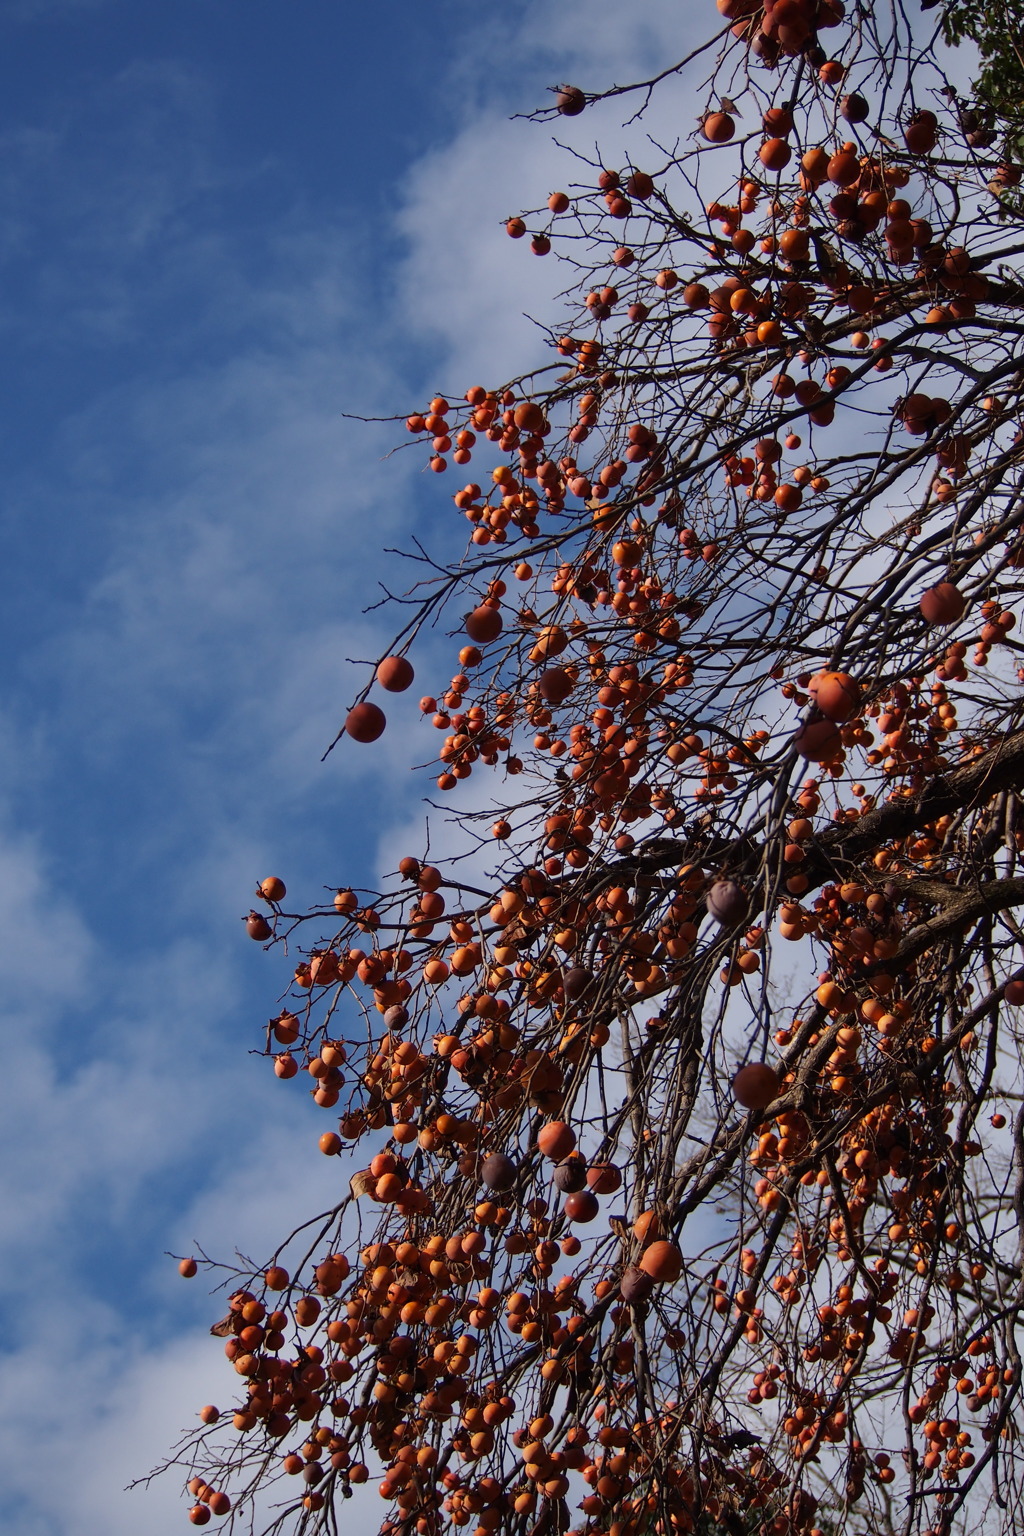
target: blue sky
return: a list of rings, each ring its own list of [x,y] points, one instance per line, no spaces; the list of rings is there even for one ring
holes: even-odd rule
[[[416,532],[444,552],[461,536],[449,495],[409,452],[384,462],[393,434],[343,420],[343,412],[405,413],[431,396],[513,373],[532,345],[523,310],[542,311],[559,274],[505,239],[500,220],[566,180],[548,131],[508,120],[565,75],[594,85],[637,74],[718,20],[712,6],[651,0],[642,26],[606,0],[527,3],[499,19],[462,0],[422,8],[273,0],[10,0],[0,7],[0,915],[4,1071],[0,1083],[0,1524],[14,1536],[164,1535],[187,1527],[173,1478],[150,1494],[122,1492],[230,1382],[205,1326],[219,1314],[201,1282],[183,1283],[163,1250],[265,1251],[290,1222],[329,1200],[341,1174],[314,1150],[324,1120],[250,1054],[286,980],[284,964],[245,940],[240,922],[257,877],[279,872],[303,906],[328,883],[364,879],[422,845],[412,763],[434,745],[402,738],[412,705],[378,746],[319,758],[364,676],[345,659],[381,654],[389,621],[360,614],[373,578],[401,579],[379,550]],[[450,666],[446,645],[417,655],[423,686]],[[593,124],[559,124],[560,136],[589,147]]]

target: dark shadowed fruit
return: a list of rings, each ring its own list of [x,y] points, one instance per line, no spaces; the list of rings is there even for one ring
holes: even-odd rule
[[[252,911],[246,919],[246,929],[249,937],[256,941],[261,942],[265,941],[272,936],[272,930],[266,918],[262,914]]]
[[[754,1110],[766,1108],[779,1095],[780,1085],[777,1073],[765,1063],[749,1063],[738,1071],[733,1078],[732,1089],[734,1097],[739,1104],[745,1108]]]
[[[624,1271],[620,1284],[620,1294],[625,1302],[632,1305],[643,1301],[649,1298],[653,1292],[656,1280],[649,1273],[635,1266],[631,1266]]]
[[[599,1212],[599,1203],[593,1192],[589,1189],[583,1189],[569,1194],[564,1205],[565,1214],[572,1222],[587,1223],[595,1219]]]
[[[510,1189],[517,1179],[518,1170],[516,1163],[507,1155],[496,1152],[490,1154],[484,1159],[481,1170],[482,1181],[489,1188],[495,1190]]]
[[[479,606],[468,615],[465,622],[466,632],[471,639],[479,644],[486,644],[496,639],[502,631],[503,623],[500,612],[494,607],[486,604]]]
[[[581,1156],[570,1156],[555,1167],[553,1178],[556,1187],[564,1193],[573,1193],[581,1190],[586,1186],[587,1178],[587,1164]]]
[[[586,98],[584,92],[578,88],[570,85],[562,85],[559,89],[556,100],[557,109],[563,116],[578,116],[586,108]]]
[[[793,740],[793,744],[802,755],[810,761],[825,762],[831,761],[841,747],[841,735],[836,725],[829,719],[816,719],[807,722],[798,730]]]
[[[920,610],[927,623],[936,626],[946,625],[955,622],[961,618],[966,608],[966,601],[954,583],[946,581],[925,590],[919,601]]]
[[[581,997],[590,985],[593,979],[591,972],[581,967],[572,967],[563,974],[563,991],[566,999],[571,1001]]]
[[[745,920],[749,911],[749,900],[745,891],[737,882],[729,879],[714,882],[710,888],[707,898],[707,908],[710,915],[723,926],[734,926]]]
[[[372,702],[362,701],[350,710],[346,719],[345,729],[348,735],[358,742],[369,743],[378,739],[382,734],[386,726],[386,718],[382,710]]]

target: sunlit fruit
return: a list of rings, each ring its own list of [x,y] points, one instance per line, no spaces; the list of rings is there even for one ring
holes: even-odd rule
[[[387,690],[395,693],[404,691],[413,683],[415,674],[412,665],[406,657],[396,655],[384,658],[379,664],[376,670],[376,680]]]
[[[542,408],[533,401],[524,401],[515,407],[513,414],[514,425],[523,432],[530,433],[543,431],[545,424],[545,417]]]
[[[639,1269],[657,1284],[669,1284],[678,1279],[682,1271],[682,1254],[675,1242],[659,1239],[649,1245],[644,1251],[639,1261]]]
[[[589,1168],[587,1174],[587,1185],[597,1193],[605,1195],[614,1193],[622,1187],[623,1180],[621,1171],[616,1165],[608,1163],[596,1163]]]
[[[861,691],[859,685],[847,672],[826,671],[817,674],[811,679],[808,688],[821,714],[834,723],[848,722],[859,711]]]
[[[544,1156],[556,1162],[562,1162],[576,1147],[576,1134],[570,1125],[560,1121],[551,1121],[541,1127],[537,1139],[538,1147]]]
[[[704,120],[702,126],[702,132],[705,138],[713,143],[723,143],[731,140],[735,132],[735,121],[730,115],[724,112],[716,112],[708,115]]]

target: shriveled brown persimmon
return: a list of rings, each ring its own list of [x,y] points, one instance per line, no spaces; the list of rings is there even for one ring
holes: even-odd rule
[[[265,917],[260,913],[252,911],[245,920],[247,933],[249,937],[258,942],[263,942],[272,937],[273,930]]]

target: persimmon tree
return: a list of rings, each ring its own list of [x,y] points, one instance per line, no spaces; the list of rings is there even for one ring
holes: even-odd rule
[[[977,48],[981,68],[971,87],[972,102],[965,108],[970,117],[960,123],[970,132],[992,135],[990,142],[995,142],[997,120],[1006,147],[1017,156],[1021,153],[1024,128],[1024,10],[1020,0],[1009,0],[1001,6],[971,4],[969,0],[949,0],[941,12],[944,39],[955,45],[967,40]]]
[[[674,91],[679,141],[647,137],[636,165],[566,159],[573,181],[506,225],[524,255],[562,261],[571,292],[528,374],[426,401],[404,423],[444,492],[456,480],[450,532],[418,560],[391,653],[368,675],[338,737],[345,750],[377,751],[389,693],[410,687],[425,624],[450,632],[455,675],[427,679],[423,727],[439,745],[435,790],[472,846],[447,862],[414,847],[377,890],[327,870],[334,898],[294,912],[280,879],[263,880],[247,930],[289,974],[265,1047],[284,1092],[308,1092],[325,1113],[319,1153],[338,1159],[338,1200],[249,1266],[183,1259],[227,1280],[225,1396],[174,1455],[190,1479],[191,1519],[278,1531],[337,1530],[354,1484],[377,1484],[385,1536],[548,1532],[611,1536],[951,1532],[983,1517],[1014,1529],[1022,1495],[1019,1323],[1022,1317],[1024,900],[1024,710],[1014,612],[1024,565],[1024,299],[1019,170],[942,69],[938,16],[824,0],[718,0],[706,45],[652,79],[595,93],[563,85],[534,120],[591,114],[598,135]]]

